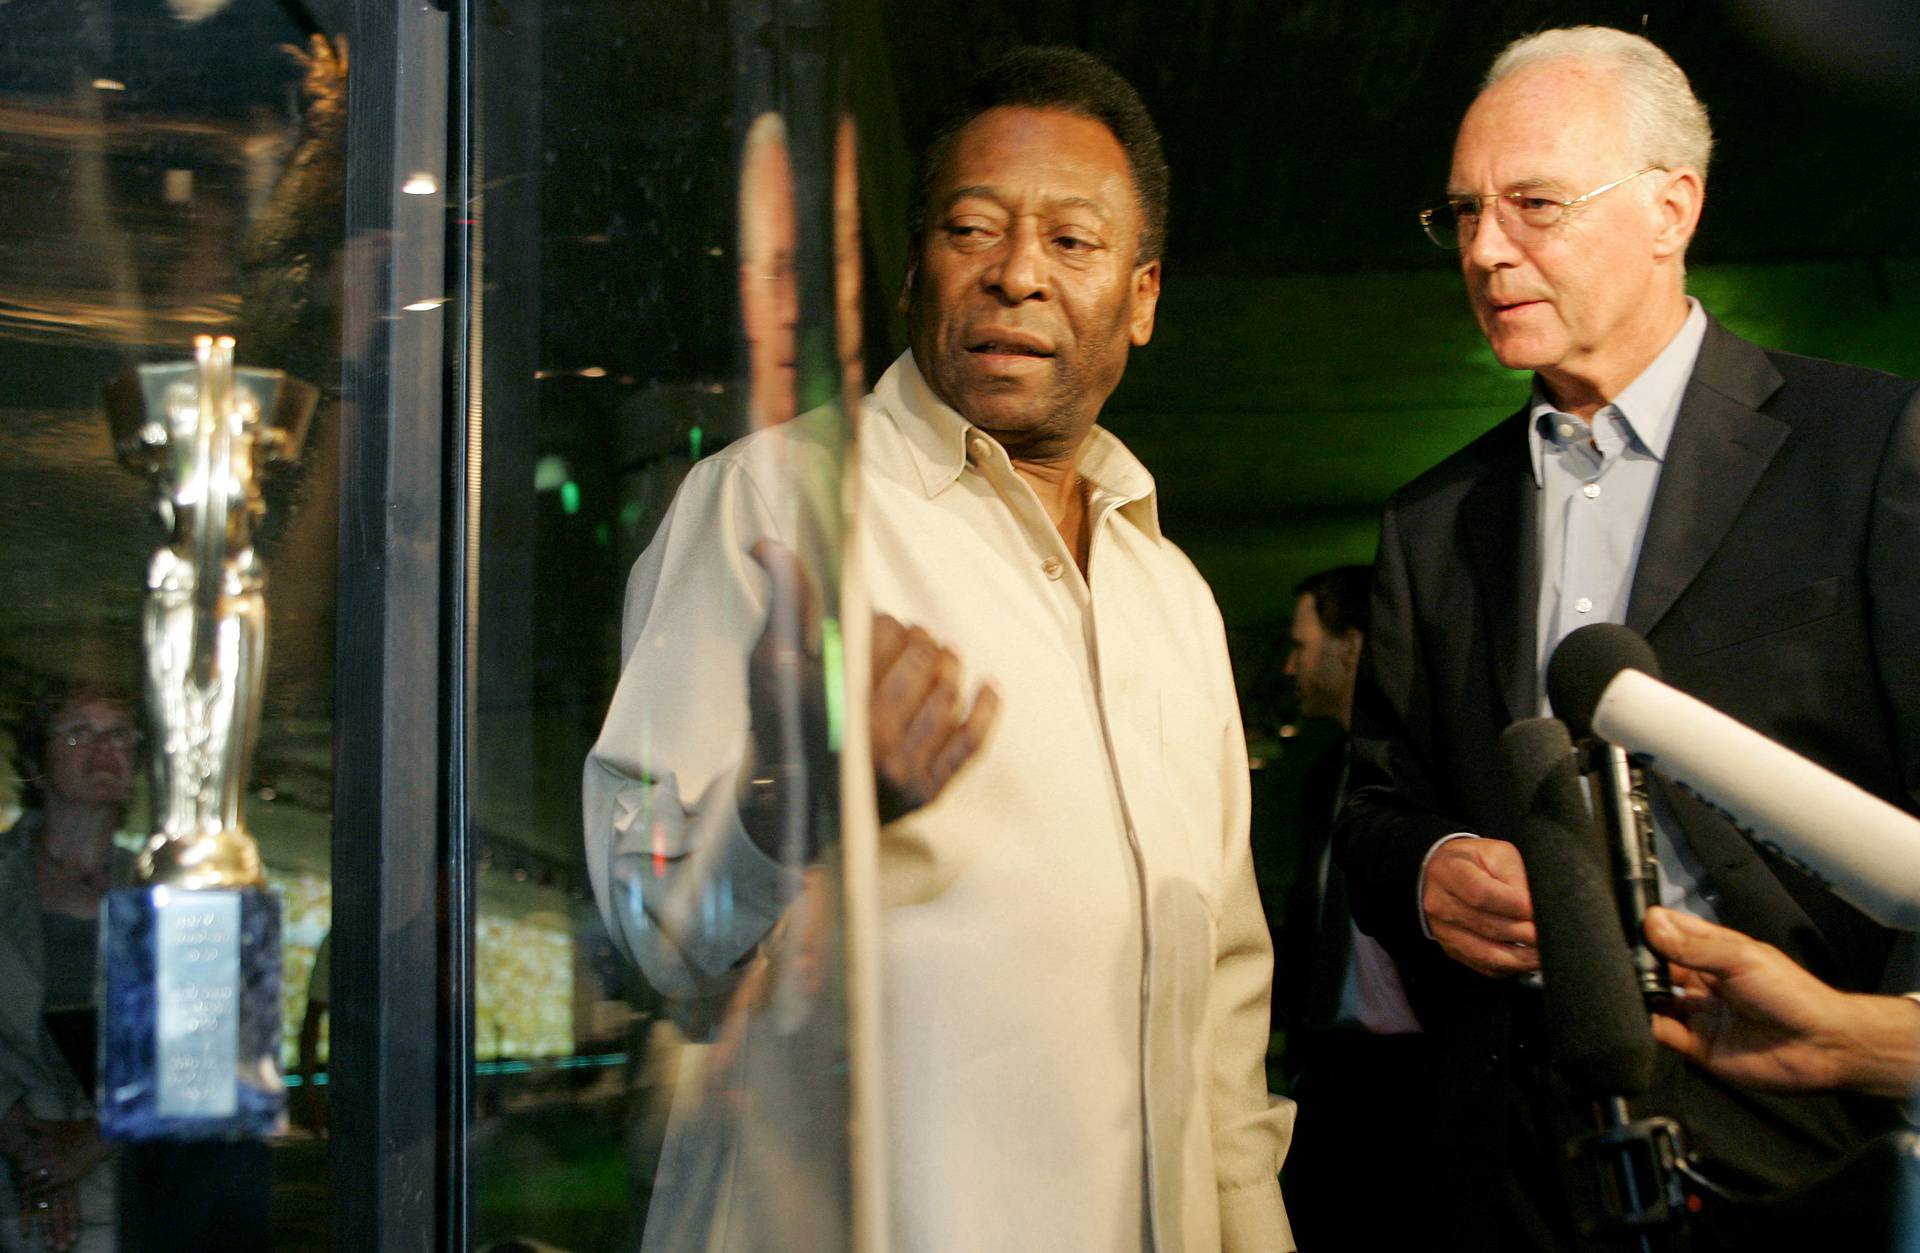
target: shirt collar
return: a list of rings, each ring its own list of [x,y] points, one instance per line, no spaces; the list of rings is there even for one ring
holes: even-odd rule
[[[1619,423],[1628,446],[1636,447],[1655,460],[1663,462],[1686,387],[1694,369],[1708,322],[1698,299],[1688,296],[1689,313],[1682,326],[1652,363],[1595,416],[1608,416]],[[1537,486],[1544,483],[1544,462],[1547,440],[1542,431],[1542,419],[1559,413],[1535,376],[1527,426],[1531,465]]]
[[[970,437],[978,430],[932,391],[909,351],[900,356],[873,387],[873,398],[900,436],[900,445],[928,499],[952,485],[967,467]],[[1156,488],[1149,470],[1110,432],[1096,424],[1080,450],[1078,470],[1096,495],[1109,496],[1144,531],[1157,540],[1160,536]],[[988,455],[1011,468],[1003,448],[981,431]]]

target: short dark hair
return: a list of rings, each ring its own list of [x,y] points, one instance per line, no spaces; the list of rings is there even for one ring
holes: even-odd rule
[[[1059,46],[1022,46],[1009,51],[982,70],[945,112],[933,138],[921,155],[907,208],[911,248],[917,253],[928,227],[929,204],[934,184],[961,131],[987,111],[1002,107],[1054,110],[1081,115],[1104,124],[1126,154],[1141,220],[1141,234],[1134,264],[1159,260],[1165,248],[1170,180],[1160,134],[1138,93],[1122,76],[1098,58],[1078,49]]]
[[[1322,625],[1328,632],[1339,635],[1349,631],[1368,632],[1370,624],[1372,569],[1364,565],[1345,565],[1314,574],[1300,581],[1294,588],[1295,597],[1312,595],[1316,613]]]
[[[37,810],[45,807],[45,755],[55,721],[64,710],[96,700],[122,705],[137,711],[136,703],[129,689],[111,680],[99,678],[45,680],[23,703],[13,738],[13,764],[20,786],[18,801],[22,810]]]

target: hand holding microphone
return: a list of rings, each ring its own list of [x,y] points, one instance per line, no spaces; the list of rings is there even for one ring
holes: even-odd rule
[[[1761,1091],[1800,1093],[1848,1089],[1898,1100],[1920,1092],[1920,1004],[1909,998],[1848,993],[1828,986],[1772,946],[1704,920],[1656,907],[1648,912],[1646,932],[1655,949],[1671,961],[1677,996],[1652,1019],[1653,1037],[1721,1078]]]

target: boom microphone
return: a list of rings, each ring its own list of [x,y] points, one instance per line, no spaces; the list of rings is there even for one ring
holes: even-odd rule
[[[1544,980],[1544,1009],[1549,1045],[1556,1065],[1571,1085],[1595,1100],[1642,1094],[1651,1082],[1656,1050],[1622,925],[1615,906],[1606,853],[1590,815],[1567,728],[1551,717],[1514,722],[1500,737],[1500,754],[1510,792],[1523,808],[1515,839],[1526,868]]]
[[[1561,671],[1559,690],[1570,703],[1563,709],[1557,695],[1554,708],[1572,724],[1589,725],[1594,734],[1621,748],[1721,813],[1761,846],[1775,852],[1883,926],[1920,932],[1920,821],[1700,701],[1651,677],[1637,659],[1651,655],[1645,641],[1626,627],[1597,623],[1570,634],[1556,651],[1548,673],[1552,691],[1555,671]]]

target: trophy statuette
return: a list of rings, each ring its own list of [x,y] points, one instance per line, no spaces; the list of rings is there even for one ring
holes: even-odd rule
[[[102,1018],[100,1124],[108,1138],[127,1140],[237,1139],[269,1134],[279,1126],[286,1095],[280,1069],[279,904],[266,885],[257,844],[245,829],[242,801],[261,719],[266,635],[264,571],[252,539],[265,508],[258,483],[265,465],[296,460],[318,395],[314,388],[275,371],[234,367],[234,340],[200,336],[192,362],[142,366],[107,387],[107,405],[120,461],[149,479],[167,540],[149,560],[143,615],[145,690],[152,753],[153,829],[135,864],[136,885],[109,892],[103,934],[107,972]]]

